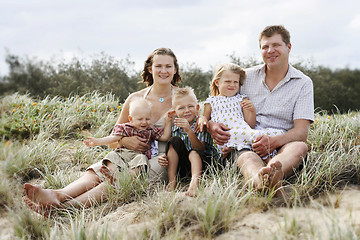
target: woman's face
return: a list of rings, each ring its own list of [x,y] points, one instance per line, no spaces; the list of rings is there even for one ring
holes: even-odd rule
[[[153,58],[153,63],[149,71],[151,73],[154,80],[154,83],[161,84],[170,84],[177,70],[175,67],[174,60],[172,56],[166,55],[155,55]]]

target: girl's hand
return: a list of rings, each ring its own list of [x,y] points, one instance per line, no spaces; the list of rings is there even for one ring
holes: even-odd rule
[[[255,106],[254,106],[252,101],[248,99],[244,98],[241,103],[241,105],[242,109],[247,110],[251,112],[255,112],[256,111]]]
[[[160,166],[164,168],[168,166],[168,162],[167,157],[166,155],[161,155],[159,156],[158,157],[158,162]]]
[[[199,117],[197,122],[198,122],[199,131],[202,132],[203,132],[207,129],[208,125],[208,122],[206,118],[207,117],[201,116]]]
[[[177,126],[183,129],[184,132],[187,133],[190,131],[192,131],[191,126],[190,126],[188,121],[186,119],[182,118],[175,118],[174,123]]]

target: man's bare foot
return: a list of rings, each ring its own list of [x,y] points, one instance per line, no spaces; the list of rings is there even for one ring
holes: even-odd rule
[[[186,193],[184,194],[191,197],[196,197],[198,193],[199,185],[199,178],[192,178],[191,182],[190,183],[189,187]]]
[[[54,213],[55,208],[50,206],[46,207],[41,206],[37,204],[32,201],[26,196],[25,196],[22,198],[24,202],[28,205],[28,207],[37,213],[43,215],[45,217],[49,217],[53,215]]]
[[[61,203],[59,199],[58,200],[58,196],[54,191],[54,190],[49,189],[45,189],[38,185],[28,184],[30,183],[25,183],[24,186],[24,192],[27,198],[34,203],[37,204],[42,207],[51,207],[49,206],[55,207],[59,207]]]
[[[282,170],[282,166],[281,162],[277,161],[270,163],[269,167],[271,168],[271,171],[269,175],[269,183],[270,183],[269,187],[277,189],[281,187],[283,178],[284,178],[284,174]]]
[[[176,180],[172,180],[174,181],[169,181],[169,182],[166,189],[168,190],[166,191],[173,191],[175,188],[177,183]]]
[[[114,176],[116,174],[106,166],[104,165],[102,165],[99,171],[108,179],[111,184],[113,184],[116,180]]]
[[[261,191],[268,188],[270,183],[269,182],[269,174],[270,174],[272,169],[269,167],[262,167],[257,173],[257,174],[247,181],[245,185],[247,187],[251,187],[259,191]]]

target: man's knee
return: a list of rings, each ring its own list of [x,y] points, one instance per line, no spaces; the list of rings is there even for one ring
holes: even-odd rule
[[[236,161],[237,161],[237,166],[241,169],[246,163],[254,161],[258,161],[259,158],[257,154],[251,151],[245,151],[239,156],[238,157]]]
[[[280,153],[286,151],[287,153],[302,157],[303,158],[307,155],[308,149],[308,148],[306,143],[301,141],[296,141],[298,142],[293,142],[289,143],[282,148],[279,152]]]

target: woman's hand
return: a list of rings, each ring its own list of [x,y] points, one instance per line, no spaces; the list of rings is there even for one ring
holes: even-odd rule
[[[167,157],[166,155],[161,155],[159,156],[158,157],[158,162],[160,166],[164,168],[168,166],[168,162]]]
[[[146,144],[146,139],[142,138],[138,136],[134,136],[130,137],[123,137],[121,140],[121,146],[127,149],[136,151],[141,152],[145,152],[149,147],[147,143]]]

